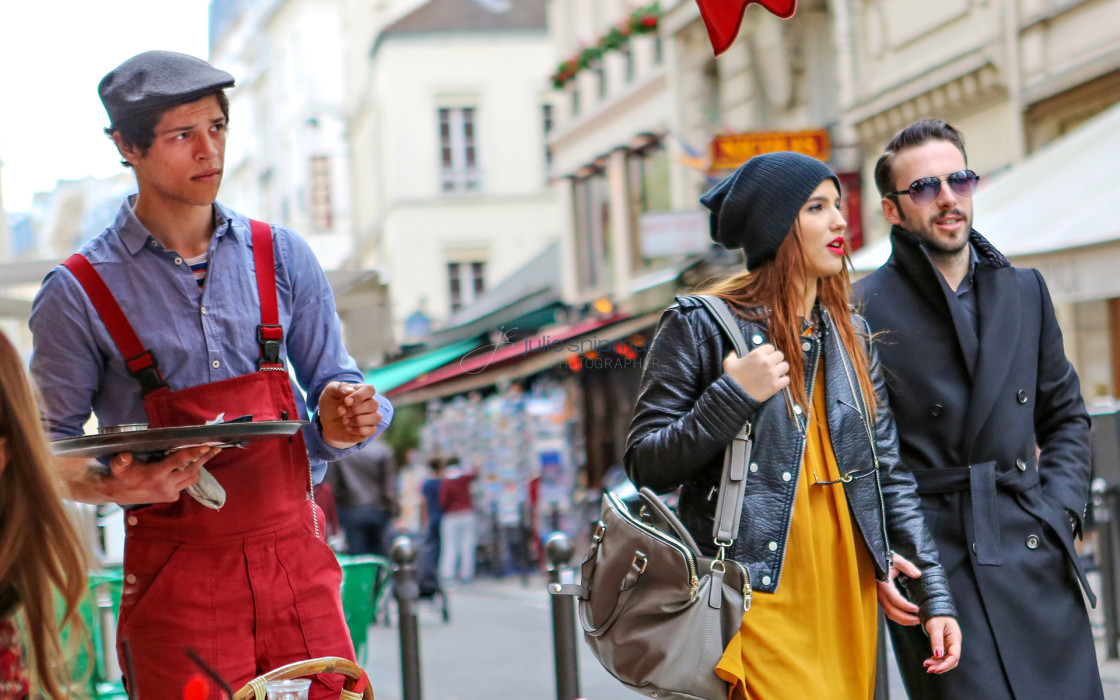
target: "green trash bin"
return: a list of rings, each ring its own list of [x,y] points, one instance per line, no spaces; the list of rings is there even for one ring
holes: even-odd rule
[[[369,627],[376,620],[378,611],[389,588],[391,565],[386,558],[374,555],[337,555],[343,572],[341,596],[345,617],[355,649],[357,660],[361,666],[367,663]]]

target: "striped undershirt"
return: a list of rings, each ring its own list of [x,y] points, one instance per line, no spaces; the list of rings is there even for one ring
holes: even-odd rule
[[[196,279],[199,289],[204,287],[208,266],[208,252],[195,258],[189,258],[184,260],[190,268]]]

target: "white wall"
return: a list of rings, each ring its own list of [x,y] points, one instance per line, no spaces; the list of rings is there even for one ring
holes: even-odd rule
[[[374,57],[369,98],[351,128],[355,209],[360,235],[359,262],[385,269],[389,280],[392,313],[398,334],[405,317],[422,307],[437,323],[449,316],[447,261],[466,251],[475,251],[486,264],[486,286],[491,288],[559,236],[557,201],[546,180],[542,115],[551,55],[547,35],[542,32],[507,32],[384,36]],[[441,192],[438,108],[468,106],[476,108],[477,165],[482,176],[478,192],[448,193]]]

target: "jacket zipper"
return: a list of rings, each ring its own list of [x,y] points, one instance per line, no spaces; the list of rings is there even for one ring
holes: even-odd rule
[[[805,416],[805,427],[801,427],[801,418],[795,413],[793,417],[801,437],[799,455],[794,465],[794,491],[784,531],[782,553],[774,583],[774,590],[777,590],[784,568],[784,561],[786,554],[794,509],[796,502],[799,481],[807,443],[808,416]],[[819,356],[814,359],[812,371],[809,381],[809,390],[807,398],[811,407],[817,369],[820,358]],[[787,386],[784,390],[791,407],[796,405],[793,400],[792,394]]]
[[[853,382],[847,365],[846,356],[837,334],[833,333],[840,357],[850,389],[857,401],[856,409],[860,416],[869,440],[869,444],[875,468],[876,483],[881,509],[881,525],[883,533],[888,569],[893,566],[893,552],[889,543],[889,539],[887,530],[885,502],[882,492],[879,470],[880,466],[875,447],[873,435],[870,424],[870,416],[866,414],[863,409],[867,405],[862,394]]]
[[[648,532],[652,535],[680,552],[685,558],[687,562],[690,576],[690,599],[694,599],[700,586],[694,556],[687,546],[657,529],[634,518],[626,507],[613,492],[607,491],[607,496],[612,506],[625,520]]]

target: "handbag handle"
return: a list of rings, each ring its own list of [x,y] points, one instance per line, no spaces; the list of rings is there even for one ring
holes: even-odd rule
[[[751,426],[748,421],[742,426],[726,449],[713,526],[713,541],[719,549],[721,560],[737,537],[746,487],[747,466],[752,452]],[[746,357],[749,349],[738,323],[725,300],[713,295],[694,295],[695,299],[702,303],[724,333],[731,341],[739,358]]]

